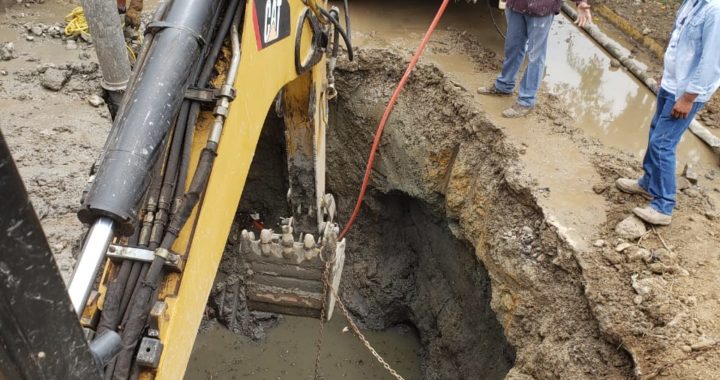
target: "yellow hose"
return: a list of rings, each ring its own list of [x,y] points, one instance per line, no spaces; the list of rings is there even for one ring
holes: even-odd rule
[[[87,21],[85,17],[84,11],[82,7],[76,7],[63,19],[68,23],[64,31],[66,36],[78,36],[83,34],[90,35],[88,26]],[[126,43],[127,50],[132,62],[135,62],[136,58],[136,54],[130,46]]]

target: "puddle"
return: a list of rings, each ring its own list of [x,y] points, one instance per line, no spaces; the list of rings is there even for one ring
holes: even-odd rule
[[[571,21],[563,16],[557,16],[549,43],[548,62],[544,85],[547,90],[563,99],[576,122],[575,126],[583,129],[588,135],[599,139],[603,144],[623,150],[642,158],[647,141],[648,130],[655,105],[655,96],[630,74],[623,70],[610,68],[611,58],[584,33],[578,33]],[[351,13],[356,33],[356,46],[369,45],[380,47],[392,45],[414,50],[437,10],[435,2],[418,2],[396,1],[392,8],[376,0],[352,4]],[[483,46],[502,56],[502,40],[496,31],[486,5],[482,2],[475,5],[459,3],[450,6],[432,40],[436,44],[444,44],[452,30],[467,33]],[[440,66],[470,91],[493,80],[497,73],[478,69],[475,60],[460,49],[437,52],[430,48],[424,58]],[[679,166],[687,162],[715,165],[717,158],[699,139],[689,133],[684,136],[678,151]],[[480,100],[494,118],[507,104],[493,100]],[[505,27],[504,15],[497,15],[495,19],[503,31]]]
[[[549,44],[547,73],[544,86],[552,93],[564,100],[576,121],[576,125],[582,128],[592,136],[600,139],[604,144],[622,149],[642,157],[647,143],[647,133],[655,108],[656,97],[650,91],[631,75],[624,70],[610,68],[611,58],[603,51],[587,36],[575,32],[575,27],[566,17],[557,17]],[[709,163],[718,160],[705,145],[691,134],[687,133],[679,147],[678,155],[680,162]]]
[[[185,380],[228,379],[313,379],[319,323],[317,319],[284,316],[279,325],[267,331],[267,338],[261,342],[254,342],[219,326],[213,327],[210,331],[198,335],[185,376]],[[366,350],[351,332],[344,333],[345,321],[339,313],[325,327],[321,364],[322,375],[328,379],[388,379],[388,373]],[[397,328],[381,332],[364,332],[375,349],[406,379],[420,379],[420,343],[414,332],[404,328]]]
[[[34,41],[27,41],[22,24],[29,23],[34,25],[39,23],[52,24],[63,22],[65,16],[76,6],[57,2],[49,2],[39,5],[34,5],[29,8],[15,6],[9,9],[7,13],[0,13],[0,42],[12,42],[15,46],[17,58],[9,61],[0,61],[0,68],[12,72],[21,70],[33,69],[40,64],[51,63],[59,65],[71,61],[80,61],[79,54],[86,51],[94,56],[94,51],[80,43],[77,50],[66,50],[63,40],[46,36],[40,37],[36,36]],[[38,46],[43,46],[39,50]]]

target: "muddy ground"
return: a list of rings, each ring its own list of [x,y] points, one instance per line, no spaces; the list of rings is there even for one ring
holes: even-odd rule
[[[696,158],[679,194],[679,206],[672,226],[620,235],[615,228],[642,199],[618,193],[612,185],[616,177],[640,175],[638,152],[622,149],[575,116],[561,97],[546,90],[537,111],[521,122],[504,120],[498,114],[513,101],[479,97],[473,89],[493,79],[499,64],[499,41],[487,22],[485,8],[455,5],[432,42],[427,57],[412,78],[386,131],[359,226],[350,234],[343,297],[364,327],[380,329],[399,324],[414,326],[422,343],[423,378],[473,378],[482,373],[491,378],[531,379],[636,378],[711,379],[720,371],[720,328],[715,319],[720,306],[720,182],[717,157],[702,151],[690,137],[682,147]],[[14,42],[15,58],[0,62],[0,127],[11,148],[63,271],[67,275],[84,228],[74,216],[88,174],[110,126],[108,111],[88,104],[98,90],[98,75],[90,45],[80,41],[72,51],[63,40],[41,33],[28,40],[33,25],[57,23],[71,6],[55,2],[12,8],[1,16],[0,43]],[[329,137],[328,188],[336,195],[342,221],[352,208],[374,128],[434,5],[428,7],[406,2],[390,10],[370,1],[357,7],[358,62],[341,61],[337,72],[339,93]],[[407,29],[390,36],[374,16],[380,9],[389,16],[411,11],[416,14],[395,17]],[[59,79],[61,86],[57,88],[48,79]]]
[[[605,5],[630,23],[643,34],[651,38],[663,47],[667,46],[674,24],[677,12],[682,2],[681,0],[646,0],[638,1],[616,0],[599,0],[593,3],[599,5]],[[613,35],[620,36],[625,44],[632,47],[637,56],[643,63],[647,64],[650,71],[657,79],[662,74],[663,61],[655,55],[650,53],[642,44],[613,27],[611,23],[599,16],[601,28],[613,31]],[[713,130],[720,128],[720,95],[716,94],[706,106],[704,110],[698,114],[698,119]]]
[[[85,231],[75,214],[91,167],[103,145],[111,124],[110,114],[102,104],[91,105],[89,101],[102,102],[97,96],[102,94],[99,84],[100,74],[92,46],[81,40],[70,42],[59,33],[64,27],[63,18],[73,6],[62,1],[42,4],[17,5],[7,10],[0,9],[0,48],[5,47],[8,53],[0,62],[0,128],[11,149],[61,269],[66,279],[74,264],[73,256]],[[6,48],[12,43],[11,54]]]

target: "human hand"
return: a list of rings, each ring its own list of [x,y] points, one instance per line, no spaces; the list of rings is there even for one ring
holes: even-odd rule
[[[592,19],[591,6],[585,1],[581,1],[577,6],[577,18],[575,24],[580,27],[584,27],[592,23]]]
[[[675,119],[687,119],[688,116],[692,109],[694,102],[686,97],[687,96],[682,96],[675,104],[671,112],[671,116]]]

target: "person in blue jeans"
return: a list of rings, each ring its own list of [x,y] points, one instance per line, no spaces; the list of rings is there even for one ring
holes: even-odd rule
[[[633,213],[646,222],[655,225],[670,225],[676,201],[676,149],[682,136],[689,127],[696,114],[720,87],[720,0],[686,0],[680,7],[664,60],[664,70],[657,99],[657,109],[651,124],[648,147],[643,162],[644,176],[637,180],[624,178],[617,179],[616,186],[623,192],[641,195],[650,200],[649,206],[632,209]]]
[[[559,13],[564,0],[508,0],[506,8],[507,30],[504,49],[505,55],[502,71],[494,84],[488,87],[482,87],[477,91],[483,95],[506,96],[512,96],[520,68],[527,57],[528,63],[525,73],[520,84],[519,97],[516,104],[503,112],[503,116],[509,118],[516,118],[526,116],[535,105],[537,96],[544,74],[549,34],[555,15]],[[578,17],[575,23],[581,27],[592,22],[590,7],[586,1],[577,0]]]

